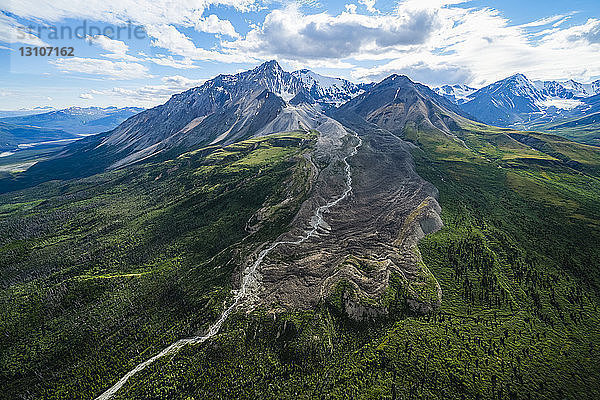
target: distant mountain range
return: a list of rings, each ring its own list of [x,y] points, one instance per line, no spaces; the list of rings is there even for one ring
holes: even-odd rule
[[[16,117],[43,113],[57,110],[56,108],[49,106],[38,106],[40,107],[28,108],[24,108],[17,110],[0,110],[0,118]]]
[[[589,84],[582,84],[572,80],[564,81],[532,81],[522,74],[516,74],[507,78],[494,83],[477,90],[461,85],[447,85],[435,89],[437,93],[458,105],[465,111],[481,122],[498,126],[530,129],[546,124],[578,118],[600,111],[597,104],[600,93],[600,81],[596,81]]]
[[[41,128],[27,125],[18,125],[0,122],[0,152],[5,156],[17,150],[31,147],[35,145],[47,142],[75,140],[81,137],[77,135],[60,129]]]
[[[97,133],[112,129],[128,118],[144,110],[143,108],[131,107],[120,108],[114,107],[105,107],[107,108],[93,107],[86,108],[78,107],[71,107],[66,109],[49,111],[43,110],[45,112],[32,114],[1,118],[0,122],[18,125],[50,129],[59,129],[72,134],[85,135]]]

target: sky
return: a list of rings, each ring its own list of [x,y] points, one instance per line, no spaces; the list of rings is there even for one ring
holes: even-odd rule
[[[465,84],[478,88],[517,73],[522,73],[532,80],[574,80],[585,83],[600,79],[600,0],[545,1],[531,0],[474,1],[456,0],[348,0],[344,1],[228,0],[0,0],[0,110],[28,109],[46,106],[61,108],[72,106],[130,106],[151,107],[165,102],[169,97],[222,73],[234,73],[251,68],[267,60],[275,59],[288,71],[306,68],[325,75],[341,77],[357,82],[378,81],[393,73],[404,74],[416,81],[432,86],[447,84]],[[52,55],[27,55],[27,48],[53,47]]]

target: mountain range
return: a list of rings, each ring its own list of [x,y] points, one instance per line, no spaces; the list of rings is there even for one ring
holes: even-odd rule
[[[318,116],[326,109],[363,92],[368,85],[359,86],[341,79],[326,78],[306,70],[290,73],[283,70],[278,63],[270,61],[251,70],[233,75],[220,75],[200,86],[173,96],[163,105],[138,113],[113,130],[102,134],[84,139],[67,148],[54,160],[34,166],[29,174],[35,174],[38,169],[53,170],[60,176],[70,176],[74,170],[83,175],[109,168],[116,168],[131,164],[147,158],[164,154],[177,153],[199,145],[226,145],[253,135],[264,135],[277,132],[313,127]],[[83,153],[90,161],[87,168],[73,168]]]
[[[99,133],[112,129],[128,118],[144,110],[143,108],[131,107],[120,108],[114,107],[90,107],[86,108],[78,107],[70,107],[70,108],[45,112],[0,118],[0,122],[16,125],[27,126],[31,126],[44,129],[60,129],[71,134],[84,135]]]
[[[288,73],[274,60],[247,71],[216,77],[172,97],[162,105],[136,113],[112,129],[80,139],[22,172],[11,172],[0,180],[0,294],[2,330],[0,337],[0,397],[57,399],[168,398],[441,398],[462,399],[598,398],[600,394],[598,311],[600,304],[600,149],[554,134],[514,129],[515,119],[539,114],[548,100],[579,101],[592,112],[598,101],[588,87],[572,85],[572,97],[553,85],[537,86],[520,74],[480,89],[452,86],[434,90],[396,73],[374,84],[360,85],[302,70]],[[590,126],[598,121],[590,114],[584,122]]]
[[[0,118],[14,117],[30,115],[43,113],[57,110],[51,106],[38,106],[31,108],[23,108],[16,110],[0,110]]]
[[[481,122],[498,126],[526,129],[544,129],[544,124],[555,123],[583,117],[600,111],[597,105],[600,94],[600,81],[596,81],[589,84],[582,84],[572,80],[564,81],[531,81],[522,74],[516,74],[507,78],[494,83],[477,90],[460,85],[444,86],[435,89],[437,93],[457,104],[465,111]]]
[[[11,123],[0,122],[0,152],[4,152],[9,153],[24,148],[32,147],[40,143],[62,141],[76,140],[81,138],[81,136],[58,129],[40,128],[35,126],[10,124]]]

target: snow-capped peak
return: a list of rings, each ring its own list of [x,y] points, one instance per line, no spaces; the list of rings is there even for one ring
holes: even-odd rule
[[[456,104],[462,104],[469,100],[469,95],[478,90],[466,85],[457,84],[452,85],[446,85],[439,87],[434,88],[434,90],[437,94],[446,98],[452,102]]]
[[[334,78],[321,75],[307,69],[302,69],[297,71],[292,72],[292,75],[297,78],[312,97],[320,104],[328,106],[332,105],[337,106],[364,92],[366,85],[355,84],[347,80],[339,78]]]
[[[565,99],[580,98],[584,98],[600,94],[600,80],[585,84],[569,79],[570,80],[558,81],[538,81],[534,82],[537,88],[543,92],[547,96],[551,96]]]

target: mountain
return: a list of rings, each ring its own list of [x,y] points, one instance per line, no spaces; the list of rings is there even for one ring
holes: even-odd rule
[[[284,71],[276,61],[269,61],[251,70],[232,75],[219,75],[200,86],[173,96],[164,104],[142,112],[130,118],[110,132],[83,140],[67,148],[53,160],[37,164],[28,171],[29,176],[36,176],[38,180],[52,172],[56,177],[83,176],[99,172],[107,168],[119,168],[152,157],[179,153],[201,145],[226,145],[252,136],[313,127],[321,112],[310,90],[322,104],[332,104],[328,102],[362,90],[346,81],[330,80],[308,72],[295,74]],[[316,79],[309,87],[307,83],[309,79]],[[83,159],[94,160],[85,164]],[[83,164],[89,165],[82,169]]]
[[[446,85],[439,87],[433,89],[438,94],[446,98],[455,104],[462,104],[467,101],[469,101],[469,95],[470,95],[478,90],[469,86],[458,84],[452,85]]]
[[[0,122],[18,125],[26,125],[49,129],[59,129],[73,134],[86,135],[107,131],[112,129],[128,118],[142,111],[142,108],[130,107],[121,108],[113,107],[108,107],[104,108],[96,107],[83,108],[79,107],[70,107],[70,108],[28,115],[14,116],[0,119]]]
[[[308,70],[302,70],[291,73],[284,71],[276,61],[269,61],[251,70],[232,75],[220,75],[202,85],[173,96],[164,104],[136,114],[111,131],[79,142],[68,147],[54,159],[34,166],[28,174],[39,179],[53,172],[56,177],[83,176],[99,172],[107,168],[119,168],[149,158],[172,152],[176,154],[201,145],[213,144],[226,145],[253,135],[260,135],[289,130],[312,127],[315,122],[315,116],[320,114],[319,108],[330,108],[363,92],[370,85],[356,85],[346,80],[321,76]],[[15,123],[27,123],[48,126],[67,126],[74,120],[81,122],[76,130],[99,130],[100,126],[112,126],[115,118],[133,110],[129,109],[72,109],[33,116],[9,119]],[[94,160],[86,163],[83,159]]]
[[[483,122],[494,125],[506,126],[526,120],[530,120],[533,116],[538,117],[542,112],[542,103],[546,98],[523,74],[516,74],[515,75],[482,88],[468,96],[470,100],[460,105],[464,110]]]
[[[10,110],[0,110],[0,118],[14,117],[31,115],[43,113],[56,110],[55,108],[50,106],[39,106],[41,107],[36,107],[29,109]]]
[[[496,127],[475,121],[457,104],[405,76],[391,75],[336,108],[318,103],[301,80],[271,62],[235,75],[222,75],[172,98],[166,103],[132,117],[113,130],[81,139],[55,158],[0,183],[0,295],[2,330],[0,337],[0,397],[47,399],[274,399],[289,398],[600,399],[600,333],[600,149],[550,134]],[[6,188],[23,177],[33,179],[13,192]],[[584,98],[590,108],[599,100]]]
[[[338,106],[366,91],[372,84],[356,84],[344,79],[323,76],[306,69],[295,71],[291,74],[301,81],[304,87],[313,99],[318,103],[325,107]]]
[[[0,122],[0,152],[10,152],[18,150],[20,148],[26,148],[42,142],[75,140],[81,138],[78,135],[58,129],[53,129],[41,128],[34,126],[8,124],[10,123]]]
[[[276,119],[287,105],[285,99],[290,100],[303,89],[302,84],[290,74],[283,71],[276,62],[268,62],[254,69],[234,75],[220,75],[202,85],[173,96],[164,104],[134,115],[109,132],[89,137],[69,146],[54,159],[34,165],[27,173],[41,180],[50,172],[56,177],[84,176],[111,168],[116,168],[169,151],[181,152],[198,145],[231,143],[257,132]]]
[[[399,75],[392,75],[376,84],[368,91],[343,104],[333,115],[344,115],[350,113],[356,114],[370,122],[388,130],[393,133],[402,136],[406,127],[429,129],[438,129],[449,134],[456,124],[453,116],[470,117],[461,108],[424,85],[413,82],[408,77]]]
[[[542,124],[581,117],[587,115],[593,107],[595,97],[600,91],[600,80],[589,84],[581,84],[572,80],[563,82],[555,81],[531,81],[521,73],[515,75],[489,85],[467,95],[465,99],[458,101],[462,109],[480,121],[490,124],[504,127],[535,128]]]
[[[550,97],[567,98],[584,98],[600,94],[600,80],[598,80],[588,84],[583,84],[572,80],[560,81],[534,81],[535,86],[546,95]]]

